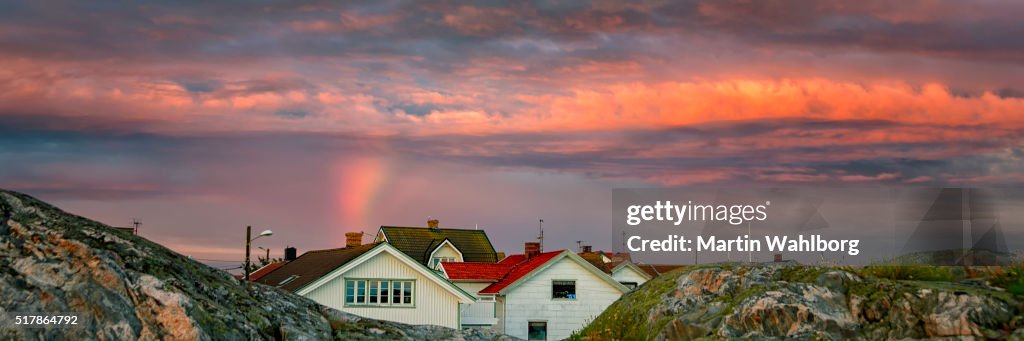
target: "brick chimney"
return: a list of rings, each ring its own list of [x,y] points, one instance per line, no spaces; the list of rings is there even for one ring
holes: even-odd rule
[[[582,248],[582,253],[591,253],[592,251],[592,246],[588,245],[583,245]]]
[[[290,246],[285,248],[285,252],[284,261],[288,262],[289,261],[295,260],[297,257],[297,249],[294,247]]]
[[[540,243],[538,242],[526,242],[525,245],[524,250],[524,254],[525,254],[527,258],[532,258],[540,254]]]
[[[439,220],[437,219],[429,219],[427,222],[428,227],[434,229],[438,229],[439,227]]]
[[[362,242],[363,232],[345,232],[346,240],[346,247],[352,247],[361,246]]]

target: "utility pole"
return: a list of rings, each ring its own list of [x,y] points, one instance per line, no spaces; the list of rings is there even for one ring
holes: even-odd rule
[[[578,240],[576,241],[577,245],[578,252],[582,252],[582,240]]]
[[[132,219],[133,231],[134,235],[138,235],[138,230],[140,225],[142,225],[142,222],[135,218]]]
[[[251,235],[251,225],[247,225],[246,229],[245,256],[245,260],[243,268],[244,270],[244,279],[247,284],[249,283],[250,273],[249,274],[250,262],[250,257]]]

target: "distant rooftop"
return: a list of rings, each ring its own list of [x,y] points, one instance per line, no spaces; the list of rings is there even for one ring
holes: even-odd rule
[[[391,245],[423,264],[428,264],[430,253],[446,239],[462,253],[463,260],[467,262],[474,262],[493,263],[498,261],[497,255],[493,246],[483,230],[448,228],[422,227],[381,226],[380,230]]]

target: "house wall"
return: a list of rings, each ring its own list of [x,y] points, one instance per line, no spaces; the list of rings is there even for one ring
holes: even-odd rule
[[[623,294],[619,289],[603,280],[573,260],[564,257],[553,265],[517,286],[507,293],[504,302],[503,333],[527,340],[528,321],[547,321],[548,340],[559,340],[569,337],[573,332],[581,329],[603,311]],[[575,280],[577,299],[573,300],[552,299],[552,280]]]
[[[633,269],[629,267],[624,267],[619,269],[619,270],[612,274],[613,279],[614,279],[618,282],[636,282],[639,287],[641,285],[648,280]]]
[[[490,328],[490,324],[482,322],[481,318],[486,317],[492,322],[496,316],[495,309],[495,302],[478,302],[476,303],[462,304],[461,310],[462,318],[462,322],[464,326],[473,324],[480,325],[486,325]],[[453,282],[458,286],[475,297],[479,298],[478,292],[494,282]]]
[[[450,245],[446,244],[434,251],[433,257],[454,257],[459,262],[464,262],[463,257],[458,253],[456,249]]]
[[[369,318],[393,321],[411,324],[429,324],[459,329],[459,302],[456,296],[393,255],[386,252],[381,252],[372,258],[355,267],[342,275],[304,295],[321,304],[343,311]],[[344,302],[345,278],[415,279],[414,307],[345,307]]]

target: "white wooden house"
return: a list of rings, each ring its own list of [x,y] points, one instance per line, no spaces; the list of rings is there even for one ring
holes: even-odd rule
[[[651,275],[641,269],[635,264],[630,261],[624,261],[611,268],[611,277],[621,284],[632,290],[638,287],[651,279]]]
[[[527,340],[558,340],[566,338],[586,325],[629,289],[573,252],[566,250],[540,253],[538,243],[527,243],[525,254],[510,256],[497,263],[442,263],[441,268],[446,277],[467,291],[475,292],[479,303],[494,301],[493,314],[482,310],[464,311],[463,319],[477,321],[494,320],[492,325],[478,326]],[[472,312],[480,316],[467,316]]]
[[[310,251],[260,278],[257,282],[289,290],[329,307],[368,318],[420,325],[425,324],[460,329],[460,305],[474,302],[475,298],[420,262],[387,243],[374,243],[337,249]]]

